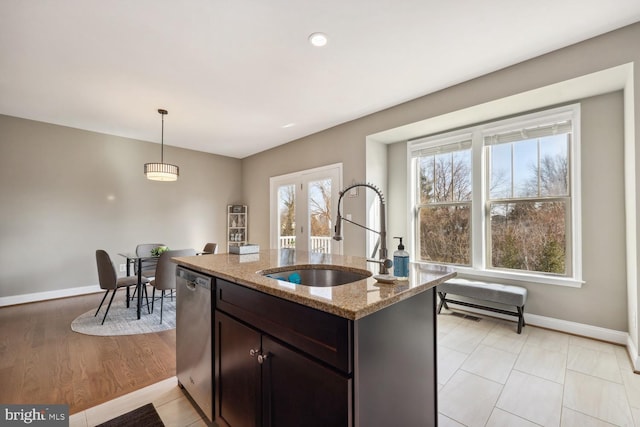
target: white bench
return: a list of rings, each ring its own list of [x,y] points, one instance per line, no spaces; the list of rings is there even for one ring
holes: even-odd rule
[[[454,304],[477,308],[508,315],[514,316],[518,318],[518,334],[520,334],[525,325],[524,316],[524,308],[527,296],[527,289],[523,287],[467,280],[468,279],[453,278],[437,286],[437,291],[440,297],[440,302],[437,312],[439,315],[443,306],[448,309],[448,304]],[[453,300],[447,297],[448,293],[460,296],[512,306],[516,307],[517,312],[472,303],[464,301]]]

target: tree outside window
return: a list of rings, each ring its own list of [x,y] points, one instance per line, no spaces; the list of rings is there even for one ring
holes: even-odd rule
[[[491,267],[566,275],[567,240],[566,229],[566,217],[570,206],[569,191],[568,147],[570,146],[570,133],[561,134],[487,146],[488,165],[491,172],[489,197],[490,215],[490,227]]]
[[[458,150],[421,156],[418,161],[419,185],[419,230],[420,260],[461,265],[471,265],[471,236],[470,231],[471,195],[471,150],[468,148],[463,150]]]

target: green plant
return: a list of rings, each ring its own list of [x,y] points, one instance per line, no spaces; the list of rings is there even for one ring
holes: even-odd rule
[[[164,252],[165,252],[169,250],[169,247],[165,246],[160,246],[155,248],[154,247],[151,251],[151,254],[154,256],[159,256]]]

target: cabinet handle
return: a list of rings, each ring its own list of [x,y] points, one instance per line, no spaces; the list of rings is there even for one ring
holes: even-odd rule
[[[268,357],[268,355],[266,354],[260,354],[257,359],[259,364],[263,364],[266,360]]]
[[[255,349],[251,349],[249,352],[249,355],[252,357],[254,357],[259,354],[260,351]]]

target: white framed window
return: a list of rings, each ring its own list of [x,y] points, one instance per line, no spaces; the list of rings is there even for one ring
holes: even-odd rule
[[[577,286],[581,285],[579,124],[580,118],[579,103],[466,128],[444,134],[412,140],[409,144],[413,213],[414,253],[416,262],[449,264],[465,275]]]

